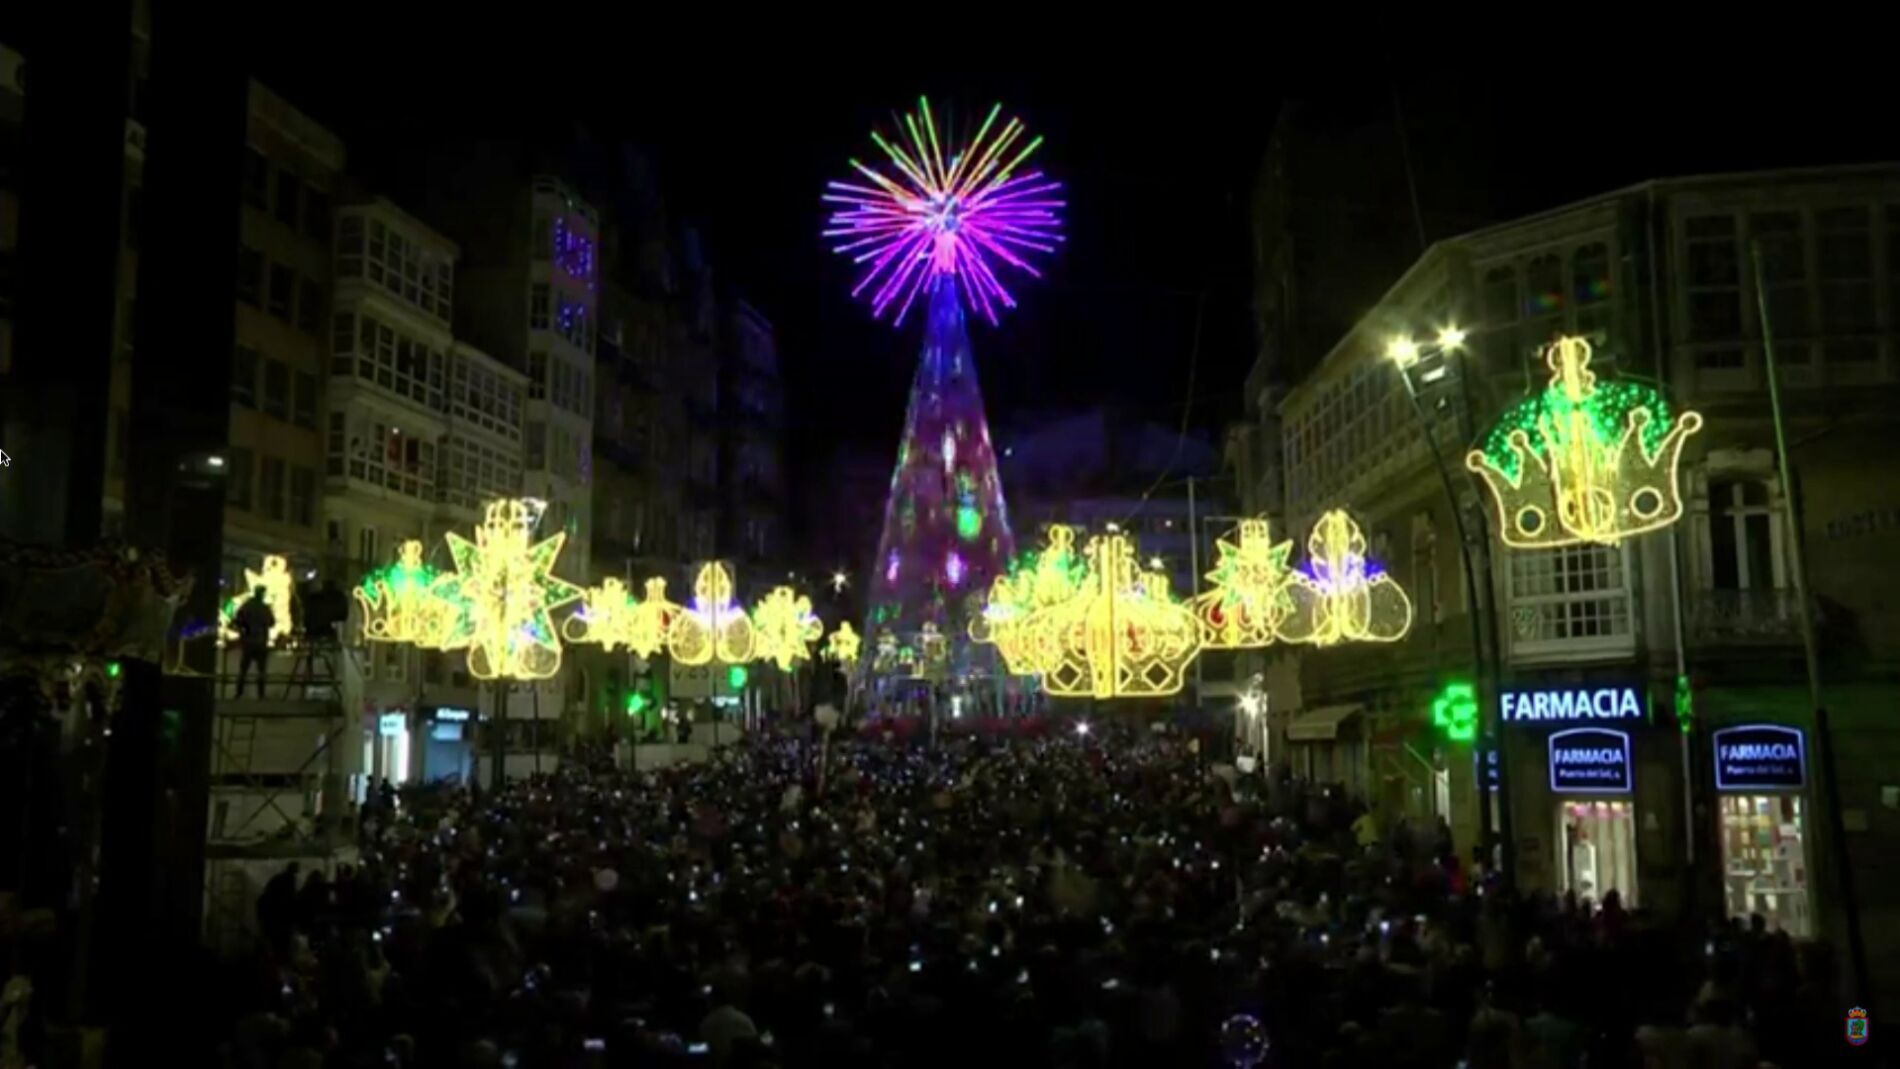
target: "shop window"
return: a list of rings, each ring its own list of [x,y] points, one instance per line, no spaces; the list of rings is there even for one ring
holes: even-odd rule
[[[1740,919],[1761,915],[1771,926],[1799,940],[1812,934],[1805,841],[1804,807],[1800,795],[1730,795],[1721,796],[1721,834],[1726,905],[1729,916]]]
[[[1616,891],[1625,910],[1637,906],[1633,804],[1626,800],[1579,801],[1567,800],[1558,803],[1557,836],[1560,889],[1600,906],[1605,895]]]

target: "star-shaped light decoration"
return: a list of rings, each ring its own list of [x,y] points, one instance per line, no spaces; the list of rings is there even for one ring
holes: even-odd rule
[[[756,639],[754,652],[759,659],[773,662],[781,671],[789,671],[800,661],[809,659],[809,646],[823,634],[823,623],[813,612],[810,599],[785,586],[775,587],[752,611],[752,624]]]
[[[466,649],[469,674],[480,680],[530,680],[550,678],[558,672],[562,659],[562,641],[550,617],[551,610],[583,597],[583,588],[551,574],[567,535],[561,531],[538,543],[531,540],[541,510],[539,503],[523,499],[489,501],[485,520],[472,542],[451,531],[445,536],[457,571],[442,578],[437,592],[464,607],[459,620],[446,639],[443,649]]]
[[[861,645],[861,638],[847,621],[841,621],[837,627],[827,636],[824,651],[826,657],[843,667],[848,669],[855,664],[859,656]]]

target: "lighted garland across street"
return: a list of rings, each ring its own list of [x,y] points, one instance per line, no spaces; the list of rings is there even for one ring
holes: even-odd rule
[[[847,621],[841,621],[836,628],[826,638],[824,650],[825,656],[842,667],[848,669],[856,663],[860,653],[861,641],[860,637]]]
[[[981,613],[972,619],[969,633],[973,641],[996,645],[1009,671],[1019,675],[1040,675],[1050,661],[1054,649],[1046,634],[1026,625],[1037,614],[1080,594],[1089,576],[1087,563],[1074,548],[1075,530],[1062,524],[1049,527],[1045,549],[1022,554],[1005,575],[997,577]]]
[[[445,536],[456,570],[438,579],[436,592],[463,608],[438,647],[445,650],[466,650],[470,675],[479,680],[539,680],[553,677],[561,667],[563,646],[550,611],[582,598],[584,589],[552,574],[566,538],[564,530],[536,543],[531,539],[541,511],[540,503],[524,499],[505,499],[488,503],[485,519],[472,541],[450,531]]]
[[[227,599],[220,610],[219,645],[228,645],[238,641],[235,620],[237,612],[257,588],[263,587],[264,601],[273,614],[273,622],[268,635],[271,645],[280,645],[288,641],[294,630],[294,579],[284,556],[268,555],[262,559],[261,570],[244,569],[244,589],[234,597]]]
[[[734,580],[724,564],[715,561],[703,564],[695,580],[693,603],[677,614],[668,629],[666,640],[667,650],[675,660],[684,665],[697,666],[712,663],[742,665],[754,660],[758,637],[752,621],[734,599]]]
[[[352,593],[362,609],[364,637],[369,641],[405,643],[425,648],[441,648],[463,609],[437,593],[440,573],[423,560],[423,543],[410,539],[401,544],[396,562],[370,573]]]
[[[1678,468],[1687,438],[1701,429],[1704,419],[1692,411],[1672,420],[1668,404],[1657,390],[1639,383],[1623,381],[1600,383],[1589,369],[1592,347],[1580,337],[1560,338],[1544,351],[1552,375],[1547,389],[1509,409],[1465,462],[1491,492],[1502,542],[1514,548],[1540,549],[1587,542],[1608,545],[1674,524],[1683,514]]]

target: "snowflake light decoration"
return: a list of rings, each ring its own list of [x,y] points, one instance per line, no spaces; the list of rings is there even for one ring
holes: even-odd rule
[[[809,659],[809,646],[823,634],[823,624],[814,613],[809,597],[798,594],[789,587],[775,587],[752,611],[752,625],[756,637],[755,654],[759,659],[771,661],[782,671],[790,671],[797,662]]]

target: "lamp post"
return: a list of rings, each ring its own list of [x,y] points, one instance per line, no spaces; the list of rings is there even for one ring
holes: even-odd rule
[[[1496,795],[1500,797],[1496,838],[1500,840],[1501,877],[1507,886],[1514,884],[1514,841],[1508,766],[1503,753],[1503,742],[1496,718],[1498,686],[1495,657],[1487,658],[1479,616],[1480,606],[1471,539],[1447,464],[1434,434],[1434,424],[1426,412],[1412,374],[1421,361],[1435,358],[1438,364],[1420,376],[1427,385],[1444,378],[1448,358],[1464,350],[1468,332],[1453,326],[1442,329],[1434,341],[1422,344],[1404,335],[1392,338],[1385,352],[1397,369],[1425,437],[1456,528],[1469,609],[1467,613],[1479,686],[1483,743],[1498,752]],[[1486,791],[1488,775],[1481,771],[1476,782],[1482,837],[1488,845],[1494,838],[1490,799]],[[1480,514],[1478,537],[1489,537]]]

